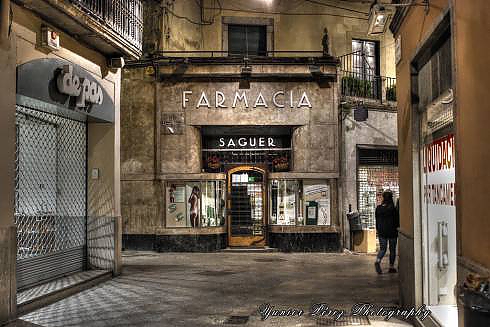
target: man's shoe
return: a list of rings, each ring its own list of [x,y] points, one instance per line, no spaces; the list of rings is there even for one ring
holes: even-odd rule
[[[379,262],[375,262],[375,267],[376,271],[378,274],[382,274],[382,270]]]
[[[397,273],[397,270],[394,268],[389,268],[389,271],[387,272],[392,273]]]

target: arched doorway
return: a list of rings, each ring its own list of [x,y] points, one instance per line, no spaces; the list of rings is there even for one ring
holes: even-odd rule
[[[228,180],[228,211],[227,215],[228,223],[228,245],[238,247],[247,247],[256,246],[261,247],[266,245],[266,207],[266,196],[265,192],[266,174],[265,170],[257,167],[249,166],[241,166],[230,169],[227,174]]]

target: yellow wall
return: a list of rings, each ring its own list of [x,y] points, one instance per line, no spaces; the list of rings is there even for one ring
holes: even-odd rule
[[[163,33],[161,43],[164,50],[175,50],[182,51],[202,49],[202,26],[199,24],[201,16],[201,11],[196,0],[172,0],[168,1],[161,1],[167,3],[166,9],[163,13]],[[181,17],[186,17],[187,19],[179,18]]]
[[[457,169],[456,183],[458,190],[457,197],[457,218],[459,223],[460,255],[490,269],[490,212],[488,206],[488,201],[490,194],[490,172],[487,167],[490,160],[490,150],[488,144],[490,140],[490,107],[486,101],[490,79],[489,69],[490,63],[488,36],[490,29],[490,22],[488,18],[490,11],[490,2],[486,0],[474,0],[470,1],[454,0],[455,21],[454,28],[456,43],[456,104],[457,108],[456,119],[456,133]]]
[[[201,18],[200,9],[193,0],[175,1],[173,6],[169,7],[173,14],[169,12],[164,16],[164,35],[163,50],[224,50],[222,44],[222,17],[232,16],[270,18],[274,20],[274,35],[273,50],[310,50],[315,51],[322,50],[323,29],[327,27],[329,31],[331,54],[337,56],[352,52],[351,42],[352,38],[380,40],[381,75],[395,77],[394,52],[394,39],[388,29],[384,36],[371,37],[366,35],[367,27],[367,14],[369,10],[369,4],[355,3],[350,3],[342,1],[324,1],[324,3],[350,8],[361,13],[347,11],[305,2],[299,4],[295,1],[273,1],[271,6],[262,0],[241,1],[237,0],[220,0],[223,10],[219,11],[217,0],[203,0],[203,15],[204,21],[201,26],[175,16],[184,16],[195,22]],[[309,13],[323,13],[326,15],[303,15]],[[338,16],[360,17],[361,19],[342,17]],[[301,15],[290,15],[293,13]]]
[[[425,14],[423,7],[412,7],[404,21],[399,33],[401,36],[401,59],[397,66],[397,87],[398,121],[399,167],[400,189],[400,223],[402,232],[410,236],[414,236],[414,224],[413,187],[419,187],[416,181],[414,185],[413,161],[414,159],[412,152],[417,150],[412,143],[418,140],[418,135],[412,129],[413,110],[411,104],[410,64],[418,48],[432,31],[436,22],[441,16],[444,10],[448,5],[448,0],[432,0],[430,9],[428,15]]]
[[[414,226],[413,187],[419,187],[414,182],[412,151],[416,150],[412,143],[418,138],[412,130],[413,110],[410,103],[410,63],[418,48],[422,45],[451,3],[453,4],[453,29],[455,74],[456,136],[456,195],[458,255],[490,269],[490,223],[487,203],[490,192],[490,173],[487,168],[490,157],[487,143],[490,138],[490,114],[486,105],[487,87],[490,83],[490,76],[486,68],[490,67],[489,46],[487,41],[490,24],[486,16],[490,11],[490,2],[483,0],[466,1],[462,0],[431,0],[429,14],[425,15],[423,7],[413,7],[409,12],[399,32],[402,39],[402,58],[397,67],[397,82],[399,141],[400,198],[401,218],[401,228],[404,233],[413,236]]]

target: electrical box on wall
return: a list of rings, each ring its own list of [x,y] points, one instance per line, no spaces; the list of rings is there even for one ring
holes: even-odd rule
[[[52,50],[58,50],[60,47],[60,40],[58,32],[47,26],[42,26],[41,29],[41,46],[47,49]]]

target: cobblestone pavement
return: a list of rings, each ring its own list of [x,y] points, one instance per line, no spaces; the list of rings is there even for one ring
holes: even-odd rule
[[[369,302],[377,305],[392,306],[397,304],[398,293],[397,274],[376,275],[373,265],[374,256],[366,255],[314,253],[176,253],[124,252],[124,267],[122,275],[109,281],[21,317],[26,326],[88,326],[92,327],[105,326],[272,326],[334,326],[331,319],[314,317],[309,314],[312,305],[322,303],[333,309],[351,311],[352,305],[359,302]],[[268,303],[278,309],[290,308],[305,311],[301,317],[270,317],[263,322],[258,312],[259,305]],[[357,321],[357,325],[392,326],[409,325],[395,319],[385,321],[380,318],[369,317],[369,321],[365,319]],[[339,321],[335,326],[351,326]]]

